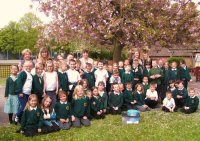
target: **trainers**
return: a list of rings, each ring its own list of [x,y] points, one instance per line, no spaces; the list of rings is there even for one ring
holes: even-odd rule
[[[17,124],[19,120],[20,119],[16,116],[14,120],[15,125],[17,125]]]

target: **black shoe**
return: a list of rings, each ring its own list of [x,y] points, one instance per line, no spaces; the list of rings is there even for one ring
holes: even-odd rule
[[[16,133],[24,133],[24,132],[21,128],[17,130]]]

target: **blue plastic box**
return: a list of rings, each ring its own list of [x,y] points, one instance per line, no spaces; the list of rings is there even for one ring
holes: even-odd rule
[[[123,124],[138,124],[140,121],[140,112],[136,110],[127,110],[129,111],[122,112],[122,120]]]

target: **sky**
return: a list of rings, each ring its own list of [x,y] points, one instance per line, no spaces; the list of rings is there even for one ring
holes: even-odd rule
[[[18,22],[20,18],[24,16],[25,13],[31,12],[35,14],[38,17],[45,23],[48,23],[50,21],[43,13],[39,11],[38,6],[36,3],[31,2],[31,0],[0,0],[0,28],[1,28],[7,25],[10,21],[14,21]],[[33,7],[31,10],[30,6],[33,5]]]
[[[44,22],[42,23],[47,23],[51,20],[50,19],[46,17],[43,13],[39,11],[38,6],[36,3],[31,2],[31,0],[0,0],[0,28],[2,28],[7,25],[10,21],[14,21],[18,22],[20,18],[24,16],[25,13],[32,12],[37,16]],[[192,1],[199,2],[200,2],[200,0],[194,0]],[[30,5],[33,5],[33,7],[31,10]],[[199,8],[197,9],[200,9],[200,5]]]

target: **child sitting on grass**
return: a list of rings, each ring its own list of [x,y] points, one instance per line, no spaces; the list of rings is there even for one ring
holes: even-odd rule
[[[104,103],[100,96],[99,95],[98,88],[96,87],[95,86],[92,90],[92,97],[90,101],[91,105],[90,103],[91,107],[91,116],[96,119],[100,119],[104,118],[104,113],[103,111],[104,107]]]
[[[136,107],[139,111],[143,112],[147,111],[151,111],[150,110],[149,106],[145,104],[145,99],[144,90],[142,84],[138,84],[134,87],[136,88],[135,92],[136,91],[135,93]]]
[[[71,113],[71,106],[69,102],[67,100],[68,95],[67,94],[65,91],[59,91],[59,97],[60,101],[56,103],[55,108],[56,116],[59,123],[59,127],[62,129],[66,130],[70,129],[71,125],[71,121],[70,119],[71,115],[70,111]]]
[[[166,96],[163,101],[163,105],[162,110],[166,112],[174,112],[176,109],[176,107],[172,92],[168,91],[167,93],[166,91]]]
[[[117,114],[121,114],[121,108],[123,104],[123,94],[121,93],[120,92],[119,88],[119,84],[113,84],[113,92],[110,93],[108,99],[108,104],[110,108],[110,113],[114,115]]]
[[[146,105],[147,105],[151,108],[155,108],[158,103],[158,94],[156,90],[156,84],[152,83],[150,85],[150,89],[147,90],[145,101]]]
[[[75,127],[81,127],[81,123],[82,124],[85,126],[90,126],[90,124],[91,124],[89,119],[88,118],[90,115],[90,105],[89,98],[86,96],[85,95],[83,88],[81,85],[77,85],[74,91],[73,98],[71,104],[71,108],[72,108],[71,112],[72,116],[71,117],[72,121],[72,125]]]
[[[40,134],[42,132],[43,118],[43,113],[42,111],[38,106],[39,103],[38,102],[37,96],[35,94],[31,94],[28,98],[28,101],[26,105],[25,111],[23,113],[21,124],[21,129],[16,132],[21,133],[22,133],[26,136],[28,137],[30,136],[34,136]]]
[[[41,104],[41,108],[43,112],[43,125],[44,125],[42,129],[43,133],[48,133],[55,132],[60,130],[58,123],[56,121],[56,114],[53,107],[52,106],[52,98],[49,96],[48,95],[44,96],[44,97]]]
[[[190,88],[189,91],[189,96],[186,100],[186,102],[182,111],[183,112],[187,114],[189,114],[197,111],[199,103],[199,99],[195,94],[195,89],[194,88]]]

